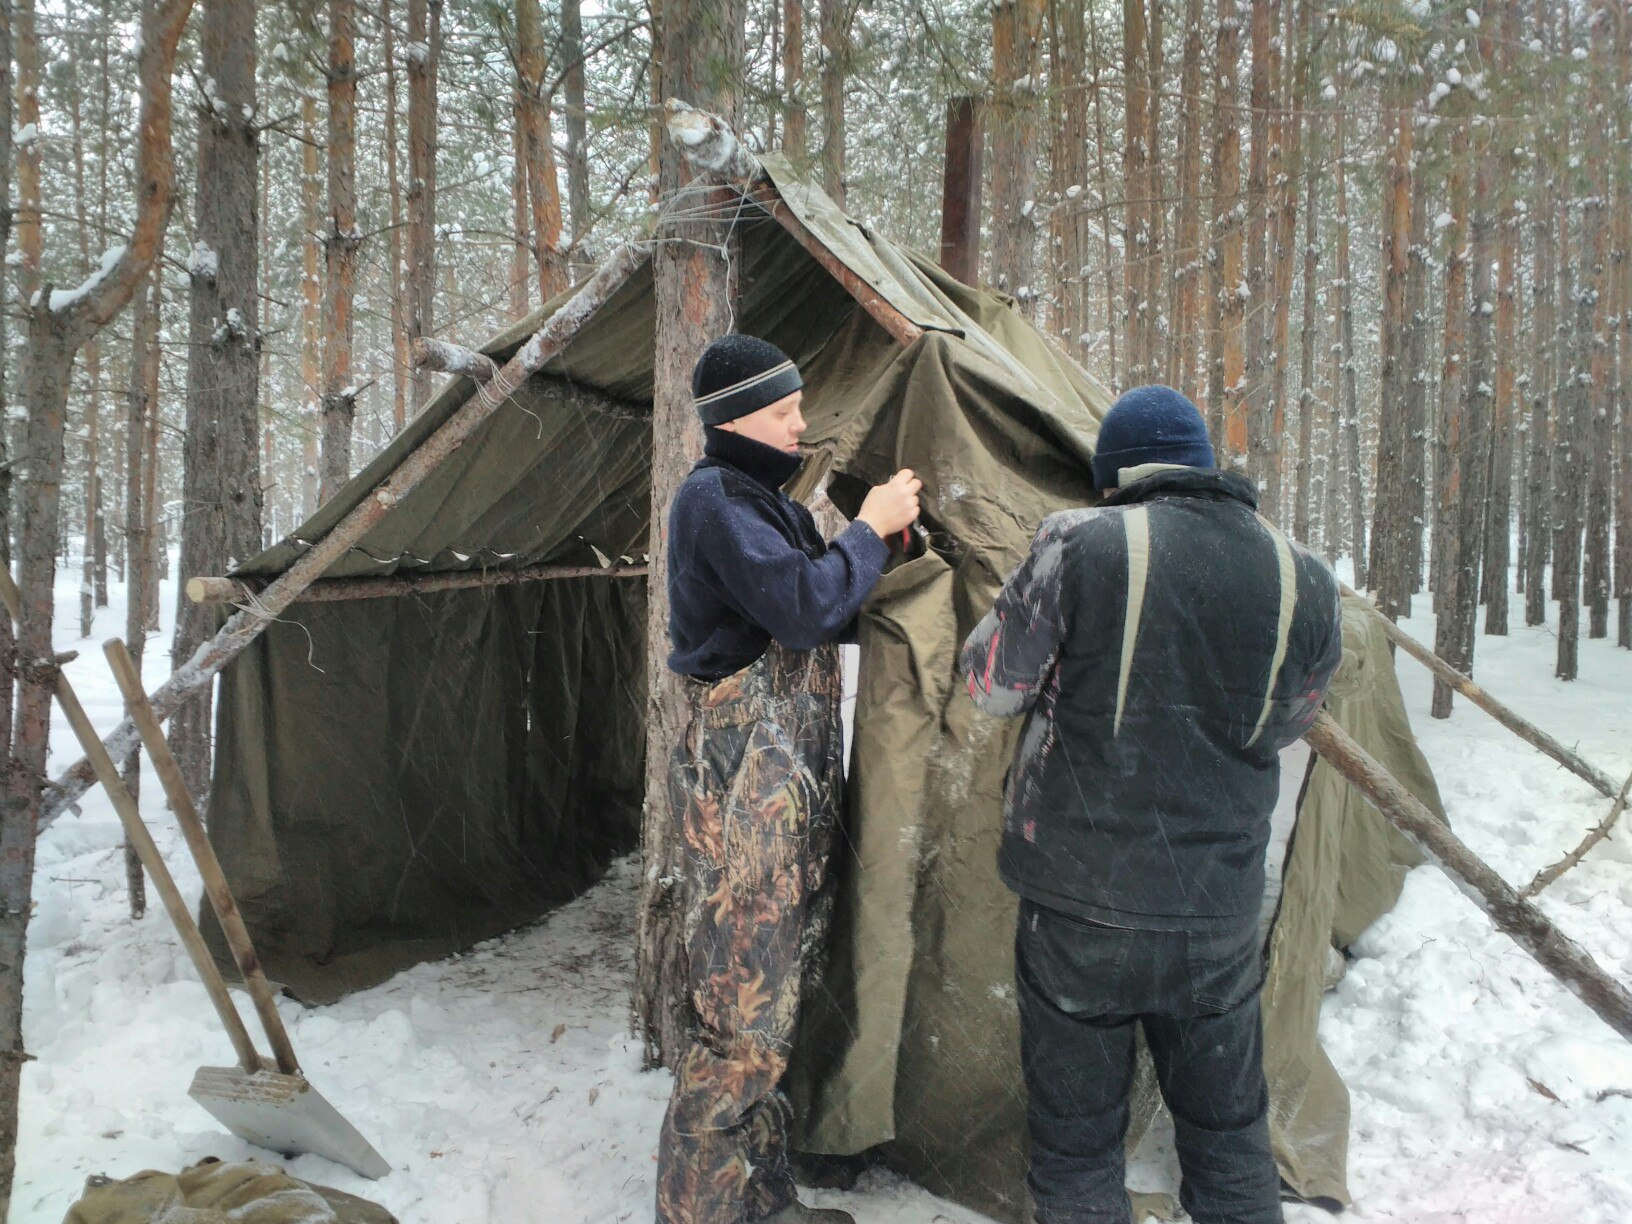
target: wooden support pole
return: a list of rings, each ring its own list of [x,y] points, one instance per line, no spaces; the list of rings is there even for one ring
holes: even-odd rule
[[[492,587],[538,581],[590,578],[616,579],[647,576],[648,568],[645,564],[620,564],[607,567],[543,565],[513,570],[469,570],[423,574],[417,573],[316,581],[290,602],[295,603],[333,602],[402,596],[448,590]],[[186,596],[194,603],[243,605],[252,603],[266,584],[223,577],[196,577],[186,582]]]
[[[218,920],[271,1047],[278,1071],[285,1075],[300,1075],[300,1067],[270,988],[242,918],[177,761],[146,698],[138,669],[124,643],[117,638],[104,642],[104,652],[163,787],[180,830],[199,869],[207,897]]]
[[[1304,738],[1318,755],[1354,786],[1388,821],[1407,835],[1498,928],[1511,937],[1545,969],[1625,1039],[1632,1041],[1632,993],[1605,973],[1590,956],[1486,864],[1323,711]]]
[[[577,293],[527,341],[488,384],[478,384],[475,394],[413,452],[371,493],[259,595],[255,604],[234,614],[214,637],[207,641],[150,696],[155,713],[161,721],[208,684],[225,665],[258,637],[275,618],[395,507],[502,406],[522,383],[564,349],[594,312],[651,256],[651,244],[636,242],[615,252]],[[62,774],[46,792],[41,828],[84,793],[96,778],[90,761],[82,759]],[[113,759],[124,759],[139,743],[134,724],[126,717],[103,742]]]
[[[967,95],[948,99],[947,108],[939,264],[946,272],[965,284],[977,284],[979,271],[983,135],[978,100]]]
[[[498,374],[499,366],[495,361],[484,354],[466,347],[428,337],[414,337],[411,346],[411,361],[414,366],[458,376],[467,376],[479,383],[487,383]]]
[[[1611,779],[1558,741],[1490,695],[1480,686],[1402,630],[1368,600],[1363,601],[1380,622],[1389,638],[1424,665],[1453,690],[1463,695],[1521,738],[1584,780],[1608,798],[1616,798],[1617,786]],[[1346,596],[1354,596],[1355,592],[1346,585],[1339,583]]]
[[[65,674],[53,663],[55,696],[59,706],[87,754],[87,766],[107,791],[125,832],[164,905],[244,1068],[253,1072],[262,1062],[202,939],[192,915],[120,775],[112,754],[106,749]],[[8,568],[0,565],[0,598],[14,623],[20,618],[21,598]]]

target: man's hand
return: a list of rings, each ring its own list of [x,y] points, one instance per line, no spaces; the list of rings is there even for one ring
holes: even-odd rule
[[[857,516],[858,521],[866,522],[881,538],[887,540],[917,520],[919,513],[919,493],[923,484],[910,469],[902,469],[886,483],[873,488],[866,497]]]

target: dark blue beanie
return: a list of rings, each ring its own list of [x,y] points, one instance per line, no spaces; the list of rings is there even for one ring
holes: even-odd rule
[[[1100,490],[1116,489],[1120,470],[1156,463],[1213,469],[1215,457],[1203,417],[1192,401],[1177,391],[1159,384],[1131,388],[1115,402],[1101,424],[1093,462],[1094,484]]]
[[[741,333],[731,333],[710,342],[694,366],[692,383],[695,406],[705,426],[715,427],[754,412],[790,395],[803,387],[800,372],[787,354],[770,342]]]

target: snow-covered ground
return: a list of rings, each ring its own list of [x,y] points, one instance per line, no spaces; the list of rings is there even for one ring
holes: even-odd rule
[[[634,870],[625,863],[594,891],[535,925],[443,963],[423,965],[327,1009],[281,1006],[308,1075],[396,1167],[376,1184],[312,1156],[292,1162],[294,1173],[376,1199],[409,1224],[561,1224],[651,1220],[653,1158],[669,1077],[643,1073],[625,1021],[633,935]],[[1367,1221],[1616,1224],[1632,1219],[1632,1049],[1528,959],[1431,868],[1412,874],[1400,905],[1359,941],[1360,958],[1324,1006],[1321,1036],[1352,1091],[1351,1183],[1357,1216]],[[26,970],[25,1039],[36,1060],[25,1067],[14,1224],[58,1224],[87,1177],[254,1154],[185,1096],[194,1067],[230,1063],[231,1051],[159,907],[135,925],[127,917],[118,821],[104,795],[96,791],[42,837]],[[1460,835],[1510,880],[1522,884],[1602,818],[1610,803],[1462,701],[1446,723],[1428,718],[1429,676],[1407,658],[1400,665],[1411,716]],[[1632,652],[1584,640],[1580,681],[1566,686],[1552,679],[1554,632],[1544,627],[1478,641],[1477,675],[1487,687],[1616,777],[1632,771]],[[1624,982],[1632,979],[1632,832],[1626,826],[1543,896],[1545,910]],[[68,671],[94,721],[110,729],[121,711],[97,643],[123,631],[123,608],[101,610],[89,642],[77,639],[77,574],[59,587],[59,648],[83,651]],[[982,1218],[890,1176],[870,1175],[855,1192],[807,1195],[851,1210],[862,1224],[979,1224]],[[183,888],[196,895],[197,879],[149,771],[142,784],[155,834]],[[1173,1176],[1159,1135],[1136,1172],[1142,1185]],[[148,687],[166,672],[169,625],[149,646]],[[57,768],[78,753],[60,717],[52,730]],[[1315,1208],[1291,1207],[1293,1224],[1327,1219]],[[1406,627],[1431,640],[1432,623],[1420,616]]]

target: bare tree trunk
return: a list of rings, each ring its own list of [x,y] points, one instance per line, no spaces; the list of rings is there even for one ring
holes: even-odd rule
[[[407,50],[409,183],[407,192],[408,266],[406,281],[405,344],[411,349],[415,341],[433,336],[436,270],[435,240],[438,133],[437,104],[437,77],[441,51],[441,0],[408,0],[408,46]],[[416,417],[430,400],[432,388],[430,372],[421,366],[412,369],[410,413]]]
[[[1445,599],[1452,585],[1446,578],[1447,551],[1456,520],[1457,501],[1456,475],[1460,470],[1466,378],[1467,320],[1468,206],[1467,165],[1471,147],[1464,115],[1459,117],[1452,138],[1447,178],[1449,224],[1446,228],[1444,323],[1438,428],[1435,437],[1435,496],[1430,563],[1430,575],[1436,615],[1444,617],[1449,609]]]
[[[1315,385],[1315,355],[1317,344],[1317,281],[1320,257],[1318,208],[1319,196],[1316,172],[1312,169],[1303,169],[1305,236],[1303,266],[1303,301],[1300,340],[1300,368],[1297,458],[1294,515],[1294,537],[1307,543],[1312,537],[1312,494],[1314,423],[1317,401]]]
[[[322,463],[319,502],[328,502],[350,478],[351,470],[351,439],[357,392],[352,382],[352,346],[355,266],[361,237],[356,221],[355,138],[356,127],[355,0],[329,0],[328,121],[328,211],[323,238],[326,268],[322,329],[324,363],[322,403]],[[410,64],[418,49],[410,47]]]
[[[1168,297],[1163,289],[1163,261],[1165,218],[1161,134],[1163,51],[1163,0],[1144,0],[1147,7],[1145,71],[1147,114],[1143,127],[1145,154],[1142,215],[1144,222],[1141,334],[1146,382],[1154,382],[1166,376],[1166,355],[1160,350],[1164,341],[1162,312]]]
[[[319,504],[319,438],[322,427],[323,354],[321,331],[324,289],[319,269],[323,227],[317,121],[317,102],[310,92],[302,98],[302,127],[305,137],[301,151],[302,246],[301,405],[300,425],[301,447],[301,516],[303,520],[314,514]]]
[[[590,177],[588,155],[586,91],[581,9],[581,0],[562,0],[562,56],[564,63],[563,83],[564,87],[568,206],[574,269],[587,268],[589,263],[581,246],[591,224]]]
[[[1224,464],[1238,469],[1246,463],[1248,440],[1245,397],[1246,354],[1244,350],[1243,323],[1248,288],[1243,278],[1243,241],[1241,207],[1239,89],[1238,75],[1241,37],[1239,0],[1220,0],[1216,53],[1216,74],[1213,217],[1213,244],[1219,260],[1214,292],[1217,314],[1217,360],[1210,376],[1209,404],[1214,421],[1214,437],[1222,442]]]
[[[393,349],[392,411],[394,431],[399,433],[406,423],[412,378],[404,303],[403,266],[403,198],[399,169],[398,96],[394,19],[391,0],[381,0],[380,23],[383,43],[382,52],[385,68],[384,124],[389,214],[388,258],[390,263],[390,319]]]
[[[1201,398],[1201,373],[1198,369],[1200,298],[1204,267],[1201,234],[1201,73],[1204,11],[1202,0],[1187,0],[1183,62],[1181,72],[1181,118],[1178,214],[1174,261],[1172,320],[1173,348],[1170,377],[1177,388],[1195,401]]]
[[[854,13],[853,0],[819,0],[819,30],[822,49],[821,72],[821,92],[823,139],[821,158],[823,188],[841,209],[846,205],[845,171],[845,94],[850,61],[851,27]]]
[[[1557,210],[1555,181],[1545,158],[1536,158],[1535,198],[1539,201],[1532,227],[1533,270],[1531,280],[1533,346],[1528,392],[1529,405],[1526,468],[1526,585],[1525,624],[1534,627],[1545,623],[1547,602],[1545,580],[1553,529],[1552,439],[1556,428],[1554,397],[1557,384],[1556,243],[1554,227]]]
[[[1611,574],[1612,461],[1615,443],[1614,410],[1614,332],[1620,324],[1612,318],[1615,296],[1610,256],[1609,159],[1595,156],[1589,169],[1591,200],[1587,232],[1590,237],[1584,274],[1590,277],[1590,291],[1595,306],[1591,335],[1590,378],[1585,435],[1588,462],[1585,477],[1584,599],[1589,613],[1588,636],[1593,639],[1607,638]],[[1612,70],[1611,48],[1618,32],[1611,8],[1600,8],[1591,28],[1593,80],[1589,110],[1599,131],[1611,131],[1604,86]],[[1617,99],[1617,110],[1628,104],[1624,95]]]
[[[123,310],[151,265],[169,213],[172,192],[170,72],[191,0],[165,0],[144,13],[137,60],[140,106],[136,152],[136,212],[129,240],[99,281],[63,296],[48,291],[30,302],[22,367],[22,401],[29,406],[27,470],[19,560],[21,608],[17,634],[21,667],[12,748],[5,781],[5,806],[0,821],[0,1210],[10,1202],[15,1166],[20,1070],[25,1059],[21,1023],[27,921],[32,905],[32,877],[48,746],[51,699],[56,673],[53,639],[53,589],[58,538],[65,413],[74,354]]]
[[[543,49],[540,9],[537,0],[516,0],[520,105],[524,122],[522,128],[527,167],[532,236],[540,290],[540,301],[546,301],[567,289],[567,270],[561,242],[562,219],[548,95],[548,64]]]
[[[668,649],[666,514],[672,497],[702,447],[702,433],[689,393],[692,365],[707,342],[730,329],[735,291],[729,262],[720,255],[729,237],[716,222],[671,223],[665,236],[691,240],[662,243],[654,256],[657,332],[654,373],[652,523],[649,586],[646,802],[643,829],[644,865],[633,1007],[649,1064],[673,1065],[688,1046],[692,1022],[686,994],[686,966],[682,927],[688,887],[681,838],[667,801],[667,768],[683,724],[685,705],[679,681],[665,666]],[[741,0],[666,0],[661,37],[667,94],[735,122],[743,51]],[[663,143],[662,188],[665,196],[680,188],[690,175],[672,141]]]
[[[1353,563],[1356,587],[1363,589],[1367,586],[1366,548],[1363,477],[1360,467],[1358,385],[1355,365],[1352,272],[1346,174],[1346,113],[1340,101],[1335,118],[1335,164],[1338,325],[1334,394],[1334,420],[1338,423],[1337,436],[1332,439],[1334,457],[1342,446],[1342,458],[1333,468],[1347,472],[1348,544]],[[1340,530],[1336,488],[1330,500],[1334,530]],[[1379,487],[1385,465],[1379,462]],[[1384,604],[1385,613],[1398,616]],[[1343,487],[1334,479],[1334,486]]]
[[[1122,0],[1124,104],[1123,181],[1124,209],[1123,322],[1128,386],[1144,384],[1149,378],[1147,275],[1151,235],[1149,216],[1151,204],[1148,174],[1151,151],[1146,129],[1149,117],[1149,85],[1147,70],[1146,0]]]
[[[1623,156],[1614,162],[1614,282],[1617,318],[1615,390],[1619,422],[1619,460],[1616,475],[1615,593],[1618,603],[1617,646],[1632,649],[1632,169]],[[1621,150],[1632,146],[1632,108],[1626,103],[1632,83],[1632,22],[1623,15],[1616,52],[1618,105],[1615,110],[1616,143]]]
[[[200,42],[203,74],[214,83],[199,110],[194,243],[190,260],[190,309],[180,578],[223,573],[233,561],[254,556],[261,548],[261,488],[258,437],[258,136],[255,84],[255,0],[203,0]],[[190,790],[202,800],[210,790],[212,696],[207,692],[172,720],[169,738]],[[219,627],[216,613],[179,598],[172,658],[185,661]]]
[[[1037,143],[1037,77],[1044,10],[1042,0],[1002,0],[993,7],[994,96],[988,112],[992,167],[991,281],[1015,297],[1023,311],[1030,313],[1036,298],[1035,259],[1037,224],[1035,206]]]
[[[1517,330],[1516,309],[1519,214],[1509,206],[1502,219],[1495,324],[1494,430],[1482,590],[1486,611],[1485,633],[1504,637],[1508,631],[1511,549],[1513,473]],[[1509,181],[1515,181],[1516,167],[1506,161],[1503,171]]]
[[[1381,365],[1379,415],[1379,456],[1369,568],[1369,585],[1375,589],[1381,607],[1390,620],[1408,614],[1412,584],[1408,578],[1409,532],[1421,530],[1410,512],[1409,471],[1404,457],[1410,447],[1408,397],[1408,343],[1407,284],[1412,214],[1412,178],[1413,136],[1409,86],[1402,76],[1384,86],[1387,102],[1383,115],[1390,144],[1382,195],[1384,298],[1381,328]],[[1345,300],[1353,298],[1348,286],[1349,268],[1339,267]],[[1366,587],[1359,571],[1360,548],[1356,546],[1356,586]],[[1347,222],[1340,222],[1339,243],[1346,242]],[[1338,117],[1340,138],[1345,117]]]
[[[1094,66],[1092,84],[1096,147],[1096,168],[1100,197],[1105,206],[1100,219],[1102,241],[1103,311],[1104,331],[1108,346],[1110,385],[1113,392],[1124,385],[1119,377],[1115,296],[1115,259],[1111,234],[1111,217],[1109,209],[1111,193],[1106,154],[1106,130],[1102,87],[1105,62],[1099,51],[1097,18],[1094,8],[1086,8],[1085,19],[1089,42],[1089,57]]]
[[[39,288],[43,253],[43,235],[41,223],[40,145],[42,140],[39,91],[41,80],[40,58],[35,25],[35,0],[14,0],[13,21],[17,74],[17,137],[15,141],[18,202],[15,215],[16,233],[19,245],[19,296],[24,303],[30,302]]]
[[[513,100],[511,133],[513,162],[512,181],[512,220],[514,240],[512,250],[510,293],[510,312],[513,320],[519,320],[528,313],[532,278],[531,227],[528,199],[527,164],[521,96],[518,90]]]
[[[1088,327],[1086,277],[1089,259],[1087,222],[1081,208],[1083,188],[1087,179],[1088,127],[1086,90],[1079,85],[1086,77],[1085,7],[1074,0],[1049,0],[1051,80],[1078,84],[1049,91],[1056,114],[1050,169],[1052,197],[1055,203],[1050,219],[1050,249],[1054,262],[1052,328],[1073,355],[1081,355]]]
[[[804,0],[782,0],[783,28],[782,69],[783,151],[802,172],[809,159],[808,138],[808,108],[805,95],[804,30]]]
[[[148,609],[156,603],[155,578],[152,551],[152,484],[148,470],[150,442],[148,435],[157,433],[157,397],[153,390],[158,378],[159,353],[158,349],[162,278],[150,269],[138,301],[138,309],[134,320],[126,421],[128,461],[126,476],[126,545],[127,599],[125,639],[139,671],[145,649]],[[140,795],[140,752],[133,749],[121,764],[121,774],[133,798]]]
[[[1491,283],[1493,213],[1489,200],[1497,173],[1491,162],[1488,137],[1482,136],[1469,150],[1475,162],[1473,198],[1470,215],[1469,261],[1471,268],[1466,324],[1468,329],[1461,409],[1453,415],[1453,431],[1448,435],[1444,458],[1451,469],[1442,475],[1442,486],[1452,490],[1441,561],[1442,612],[1436,624],[1436,653],[1464,675],[1473,676],[1477,613],[1491,457],[1491,426],[1493,415],[1492,327],[1494,312]],[[1450,686],[1436,683],[1432,712],[1435,717],[1448,717],[1453,702]]]
[[[15,16],[12,0],[0,0],[0,269],[9,265],[10,242],[16,216],[11,205],[13,181],[13,27]],[[10,572],[13,534],[12,494],[13,490],[10,403],[7,393],[9,329],[5,311],[0,309],[0,561]],[[0,617],[0,745],[9,755],[12,742],[12,716],[16,676],[15,633],[9,617]],[[0,1058],[6,1057],[6,1049],[0,1046]]]
[[[1279,159],[1273,112],[1280,66],[1279,27],[1281,0],[1254,0],[1251,7],[1251,141],[1248,182],[1248,245],[1246,259],[1248,298],[1246,314],[1247,372],[1246,411],[1248,438],[1246,473],[1259,492],[1261,505],[1272,519],[1278,513],[1278,493],[1271,491],[1272,448],[1275,444],[1270,374],[1274,363],[1273,304],[1275,255],[1272,230],[1275,210],[1271,187]]]

